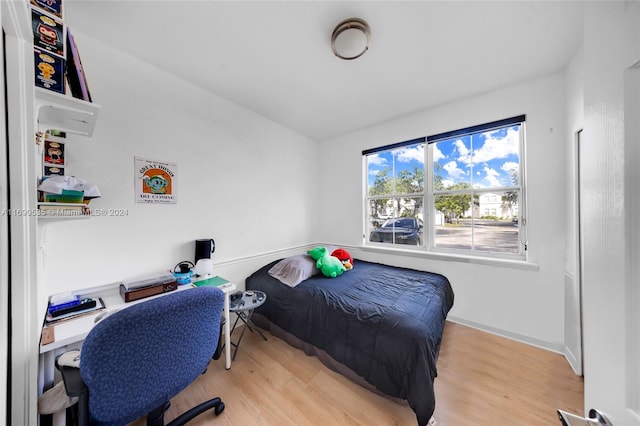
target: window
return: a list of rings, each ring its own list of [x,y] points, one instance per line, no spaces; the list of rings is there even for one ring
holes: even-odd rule
[[[392,244],[408,244],[421,246],[424,240],[423,235],[423,213],[425,202],[425,170],[424,166],[425,154],[425,139],[423,138],[389,149],[385,149],[366,155],[366,165],[368,177],[367,203],[367,212],[369,241]]]
[[[524,115],[508,119],[364,151],[367,188],[365,199],[366,214],[365,245],[410,245],[419,250],[468,253],[501,257],[524,257],[526,246],[521,236],[525,220],[518,220],[519,212],[524,212],[522,156],[524,141]]]

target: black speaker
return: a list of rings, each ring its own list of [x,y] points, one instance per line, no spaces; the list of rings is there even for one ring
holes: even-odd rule
[[[195,257],[194,264],[200,259],[207,258],[207,259],[211,258],[211,254],[215,251],[215,243],[213,239],[199,239],[195,241]]]

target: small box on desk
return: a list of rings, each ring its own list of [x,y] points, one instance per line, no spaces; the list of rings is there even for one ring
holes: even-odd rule
[[[120,295],[125,302],[129,302],[156,295],[176,290],[179,287],[176,280],[171,273],[162,273],[149,275],[133,280],[126,281],[120,284]]]
[[[129,302],[152,296],[176,290],[178,286],[176,281],[171,283],[159,284],[146,287],[139,288],[127,290],[123,284],[120,285],[120,294],[122,298],[125,302]]]

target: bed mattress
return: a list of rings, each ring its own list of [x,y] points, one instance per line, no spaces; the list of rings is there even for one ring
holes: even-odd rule
[[[437,374],[436,363],[446,316],[453,305],[454,295],[448,279],[439,274],[356,260],[355,267],[333,279],[318,274],[291,288],[267,273],[277,260],[264,266],[247,278],[245,288],[264,291],[268,301],[255,311],[285,331],[327,353],[336,361],[346,366],[368,383],[384,394],[407,401],[416,414],[418,425],[426,425],[435,410],[434,381]]]

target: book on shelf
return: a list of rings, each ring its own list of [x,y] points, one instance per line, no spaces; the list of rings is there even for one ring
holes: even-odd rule
[[[81,61],[75,40],[70,31],[67,28],[67,49],[66,53],[67,77],[72,96],[76,98],[81,99],[88,102],[92,102],[91,96],[88,87],[85,73]]]
[[[86,204],[80,203],[71,203],[49,202],[39,202],[38,206],[41,216],[51,216],[55,217],[60,216],[82,216],[90,213],[89,208]]]
[[[52,203],[65,203],[76,204],[84,202],[84,191],[68,190],[62,190],[59,194],[55,193],[47,193],[43,192],[43,197],[42,201]]]

